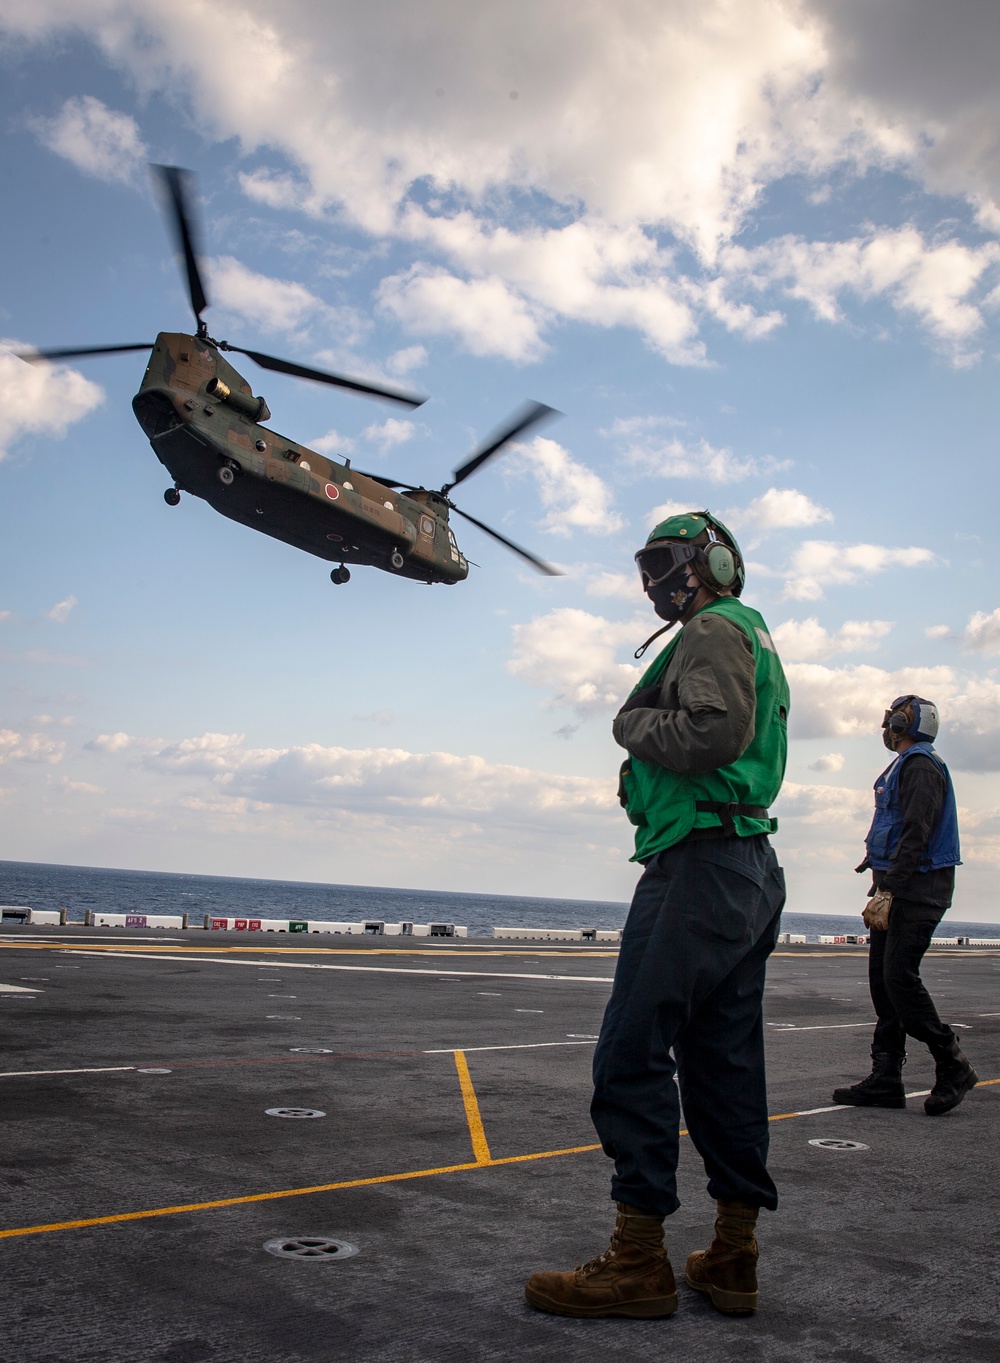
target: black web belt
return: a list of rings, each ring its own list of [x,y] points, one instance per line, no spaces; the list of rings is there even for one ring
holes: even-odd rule
[[[723,837],[736,837],[735,816],[741,816],[761,820],[770,819],[769,811],[764,807],[748,805],[735,802],[717,802],[698,800],[696,804],[696,811],[716,814],[721,821]]]

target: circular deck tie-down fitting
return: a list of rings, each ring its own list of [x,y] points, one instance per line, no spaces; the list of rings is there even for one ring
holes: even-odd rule
[[[867,1144],[845,1139],[833,1138],[815,1138],[808,1141],[811,1146],[827,1150],[838,1151],[863,1151],[871,1149]]]
[[[277,1257],[306,1261],[334,1262],[353,1257],[359,1253],[359,1248],[355,1244],[323,1236],[298,1236],[296,1237],[278,1237],[265,1242],[263,1246],[265,1251]]]
[[[318,1110],[299,1107],[277,1107],[264,1110],[266,1115],[280,1118],[297,1119],[307,1119],[322,1118],[326,1116],[325,1112]]]

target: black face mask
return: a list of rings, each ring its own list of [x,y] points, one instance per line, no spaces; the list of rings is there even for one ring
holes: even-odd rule
[[[687,613],[694,601],[700,588],[698,583],[688,587],[687,580],[689,569],[687,564],[683,564],[679,569],[655,585],[650,583],[645,590],[653,604],[656,615],[665,621],[673,623],[682,619]]]

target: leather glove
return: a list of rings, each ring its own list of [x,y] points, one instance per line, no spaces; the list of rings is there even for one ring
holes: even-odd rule
[[[655,683],[637,691],[627,699],[617,714],[621,715],[639,708],[657,708],[661,690],[661,683]]]
[[[862,913],[864,924],[870,929],[885,931],[888,927],[890,911],[894,894],[890,891],[882,889],[876,891],[868,900]]]

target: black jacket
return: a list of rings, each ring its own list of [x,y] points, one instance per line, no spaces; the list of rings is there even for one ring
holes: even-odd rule
[[[901,836],[891,868],[885,871],[873,871],[873,890],[884,888],[900,899],[947,908],[952,904],[955,880],[955,867],[949,867],[923,872],[916,870],[920,858],[926,849],[941,813],[946,792],[945,778],[938,764],[922,752],[909,758],[900,771],[899,793],[904,819]]]

